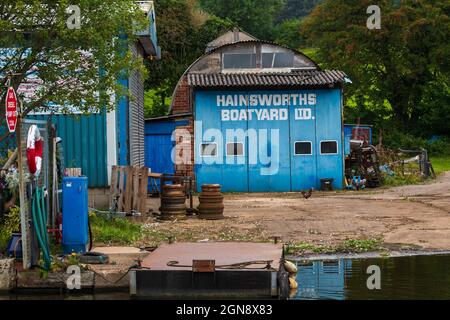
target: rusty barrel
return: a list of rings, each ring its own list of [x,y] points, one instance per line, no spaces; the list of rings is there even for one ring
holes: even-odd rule
[[[199,196],[199,204],[198,208],[199,212],[198,217],[202,219],[213,220],[223,219],[224,217],[223,213],[224,211],[223,196],[221,192],[221,186],[218,184],[203,184],[202,187],[202,191]]]
[[[187,218],[186,213],[186,207],[185,203],[186,199],[183,186],[179,184],[174,184],[170,185],[162,185],[161,202],[161,208],[160,206],[161,215],[160,220],[174,220],[176,219],[181,220]]]

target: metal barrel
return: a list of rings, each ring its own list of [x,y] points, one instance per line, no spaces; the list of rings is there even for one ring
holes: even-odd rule
[[[161,214],[160,219],[163,220],[176,220],[174,219],[182,220],[187,218],[186,213],[187,213],[185,204],[186,198],[183,186],[179,184],[173,184],[171,185],[165,185],[162,187],[161,200],[161,204],[160,208]]]
[[[198,217],[202,219],[213,220],[224,219],[223,211],[224,212],[223,196],[221,192],[221,186],[218,184],[203,184],[202,187],[202,191],[199,196],[199,201],[200,203],[198,207],[199,212]]]

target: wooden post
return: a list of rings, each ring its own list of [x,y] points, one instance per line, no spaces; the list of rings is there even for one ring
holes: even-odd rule
[[[26,199],[26,190],[24,178],[25,171],[24,168],[25,164],[23,159],[22,140],[22,123],[22,119],[20,116],[17,123],[16,131],[18,158],[18,168],[19,190],[20,206],[21,228],[22,245],[23,257],[23,269],[31,269],[31,244],[30,221],[30,217],[28,207],[28,203]]]
[[[125,193],[125,207],[124,211],[127,213],[131,212],[132,208],[132,204],[133,184],[133,175],[134,171],[133,167],[129,166],[125,169],[126,176]]]
[[[123,212],[124,210],[124,195],[125,189],[124,191],[125,181],[125,174],[124,167],[119,167],[119,196],[117,212]]]
[[[118,194],[118,185],[117,187],[118,179],[118,170],[117,166],[112,166],[111,175],[110,197],[110,208],[114,209],[114,202],[118,200],[116,198]]]
[[[140,174],[140,179],[138,196],[139,198],[139,206],[138,211],[142,213],[143,214],[145,214],[147,210],[147,197],[148,177],[148,168],[146,167],[142,167],[141,169],[137,171],[139,176],[139,172]]]
[[[139,197],[138,193],[140,180],[140,172],[139,168],[135,167],[133,167],[133,198],[132,209],[138,211],[139,213]]]

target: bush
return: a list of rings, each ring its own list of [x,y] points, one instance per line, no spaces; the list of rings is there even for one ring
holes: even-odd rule
[[[423,148],[427,150],[430,155],[450,155],[450,137],[444,136],[440,137],[436,137],[432,139],[426,139],[422,137],[407,133],[404,133],[398,130],[392,129],[384,133],[383,140],[383,144],[387,147],[394,150],[399,149],[416,149]]]
[[[10,209],[9,211],[3,218],[0,222],[0,251],[4,251],[9,240],[13,232],[20,232],[20,208],[16,206]]]
[[[428,142],[426,148],[428,151],[430,155],[450,155],[450,137],[444,137]]]

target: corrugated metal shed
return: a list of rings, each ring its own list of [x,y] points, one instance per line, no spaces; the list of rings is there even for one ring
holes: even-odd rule
[[[144,133],[145,129],[144,110],[144,83],[141,75],[138,71],[134,71],[131,75],[129,81],[130,89],[133,99],[130,99],[129,110],[129,122],[130,156],[130,164],[134,166],[144,166]],[[143,56],[143,49],[137,45],[132,47],[133,56]]]
[[[297,71],[289,73],[228,73],[206,74],[192,73],[188,75],[188,85],[196,87],[225,87],[248,86],[303,86],[307,87],[324,86],[334,86],[343,82],[346,75],[343,71],[329,70],[324,71],[316,70],[306,70],[304,71]]]
[[[57,135],[61,138],[63,143],[64,161],[66,167],[81,167],[83,175],[88,176],[88,181],[89,187],[104,187],[108,186],[107,172],[106,131],[106,114],[104,112],[90,115],[65,115],[61,114],[55,115],[31,115],[26,117],[39,120],[45,120],[50,116],[52,123],[57,127]]]

